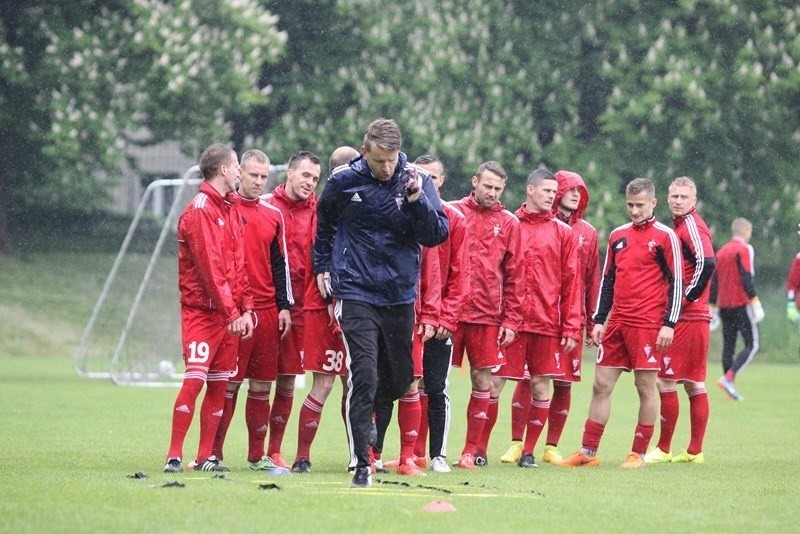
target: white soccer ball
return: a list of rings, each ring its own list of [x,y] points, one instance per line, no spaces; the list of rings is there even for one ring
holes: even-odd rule
[[[158,365],[157,369],[160,376],[165,378],[170,377],[176,372],[174,364],[170,361],[166,360],[162,360]]]

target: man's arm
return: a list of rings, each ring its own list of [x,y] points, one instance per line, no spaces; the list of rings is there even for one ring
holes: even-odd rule
[[[663,325],[670,328],[674,328],[680,316],[681,309],[684,295],[683,285],[682,259],[679,241],[675,233],[671,230],[666,230],[667,237],[656,255],[656,259],[667,281],[667,305],[664,316]]]
[[[744,291],[751,300],[757,296],[754,283],[752,260],[752,248],[750,248],[751,253],[749,257],[745,257],[741,254],[737,254],[735,259],[740,282]]]
[[[316,230],[313,248],[313,254],[314,274],[328,273],[332,272],[332,259],[333,243],[337,227],[342,216],[343,208],[338,199],[339,195],[339,182],[331,176],[327,182],[317,202]]]
[[[192,220],[184,229],[184,238],[191,251],[194,267],[199,275],[206,293],[210,296],[213,307],[223,316],[225,324],[229,324],[240,317],[240,312],[234,299],[231,285],[225,274],[225,258],[219,233],[216,214],[212,213],[210,209],[199,209],[194,212]]]
[[[694,218],[690,216],[684,220],[689,232],[690,241],[682,243],[688,253],[688,257],[693,258],[694,264],[691,278],[685,289],[686,299],[690,302],[696,301],[701,295],[710,281],[715,269],[715,260],[712,242],[707,229],[698,226]]]
[[[422,186],[418,196],[411,196],[403,203],[401,210],[411,223],[413,233],[417,242],[424,246],[433,247],[443,242],[448,238],[449,232],[448,221],[441,204],[438,194],[432,181],[426,173],[420,173]],[[416,167],[412,165],[411,167],[416,173]]]
[[[603,270],[603,275],[600,286],[597,299],[597,305],[592,316],[592,320],[595,324],[595,326],[604,324],[610,312],[613,303],[615,279],[616,275],[615,251],[616,242],[612,242],[609,238]]]

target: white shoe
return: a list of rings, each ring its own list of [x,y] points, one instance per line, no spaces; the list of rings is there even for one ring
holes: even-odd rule
[[[437,456],[431,460],[431,463],[430,467],[432,471],[439,473],[447,473],[451,472],[451,469],[447,462],[445,458],[441,456]]]

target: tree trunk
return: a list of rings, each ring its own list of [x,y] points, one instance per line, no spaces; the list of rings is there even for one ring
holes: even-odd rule
[[[7,255],[12,253],[12,243],[8,225],[7,206],[7,193],[5,190],[5,177],[0,174],[0,254]]]

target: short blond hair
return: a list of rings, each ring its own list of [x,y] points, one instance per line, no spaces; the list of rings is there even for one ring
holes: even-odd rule
[[[369,125],[365,133],[363,141],[363,145],[366,150],[370,150],[374,144],[386,151],[399,151],[402,144],[402,136],[399,127],[394,120],[382,118],[374,121]]]
[[[690,178],[685,176],[681,176],[674,179],[670,184],[669,189],[671,189],[674,187],[688,187],[691,193],[695,198],[697,195],[697,190],[695,182]]]
[[[737,217],[732,221],[731,225],[732,235],[740,237],[752,230],[752,223],[745,218],[741,217]]]

